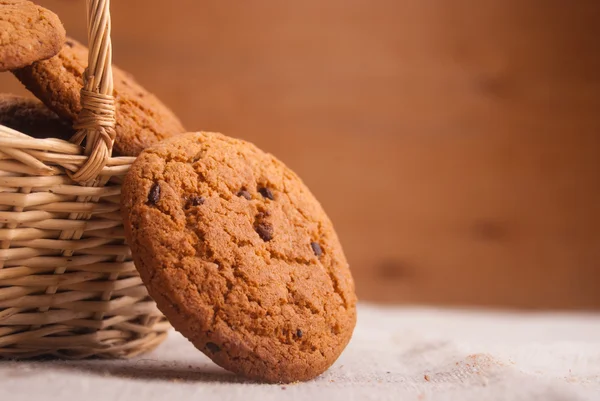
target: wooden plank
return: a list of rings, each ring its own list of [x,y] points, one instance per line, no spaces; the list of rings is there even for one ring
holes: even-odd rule
[[[203,2],[187,0],[172,8],[157,0],[113,2],[114,60],[176,110],[189,129],[215,130],[255,142],[293,167],[306,181],[335,221],[353,269],[360,298],[377,301],[496,305],[518,307],[600,308],[600,99],[600,52],[598,46],[600,2],[588,1],[566,4],[557,0],[416,1],[316,0],[295,3],[272,0]],[[84,38],[83,3],[57,0],[39,1],[58,13],[73,36]],[[0,77],[2,91],[24,92],[6,73]]]

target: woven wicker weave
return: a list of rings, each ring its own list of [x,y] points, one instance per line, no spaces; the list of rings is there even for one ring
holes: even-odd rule
[[[165,338],[169,325],[148,295],[134,267],[129,249],[125,243],[121,217],[119,209],[120,185],[134,158],[111,156],[115,126],[111,61],[109,0],[88,0],[88,14],[90,58],[82,98],[82,111],[75,126],[78,130],[72,143],[56,139],[35,139],[0,125],[0,358],[21,358],[49,355],[71,358],[133,356],[152,349]],[[78,146],[85,138],[87,147]]]

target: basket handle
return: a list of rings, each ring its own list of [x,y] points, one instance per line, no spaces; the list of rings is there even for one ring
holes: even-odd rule
[[[107,163],[111,156],[116,133],[115,103],[113,93],[112,55],[111,34],[110,0],[86,0],[88,37],[88,64],[83,77],[84,83],[81,93],[81,110],[73,127],[77,130],[71,141],[79,145],[86,139],[86,144],[84,152],[88,157],[79,170],[70,175],[73,180],[83,185],[88,185],[94,181]]]

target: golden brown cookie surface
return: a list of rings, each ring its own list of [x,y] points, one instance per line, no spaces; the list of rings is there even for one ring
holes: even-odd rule
[[[69,140],[75,132],[68,122],[59,118],[58,115],[47,108],[43,103],[38,100],[9,94],[0,94],[0,124],[36,138],[59,138],[65,140]]]
[[[169,139],[142,152],[127,175],[122,191],[122,209],[126,234],[136,265],[151,295],[176,329],[220,366],[254,379],[276,382],[287,382],[310,379],[324,372],[338,357],[350,339],[356,320],[354,285],[349,268],[333,226],[318,202],[298,177],[281,162],[246,142],[211,133],[190,133]]]
[[[117,117],[115,151],[117,155],[136,156],[145,148],[167,137],[184,132],[184,128],[178,118],[157,98],[142,87],[129,75],[120,69],[113,67],[115,97]],[[62,117],[74,121],[81,109],[80,102],[80,91],[83,85],[83,75],[87,62],[88,52],[86,47],[72,39],[68,38],[65,45],[58,55],[50,59],[35,63],[28,67],[13,72],[23,84],[52,110]]]
[[[23,0],[0,0],[0,72],[24,67],[36,61],[49,58],[58,53],[65,41],[65,30],[57,16],[53,13],[29,1]]]

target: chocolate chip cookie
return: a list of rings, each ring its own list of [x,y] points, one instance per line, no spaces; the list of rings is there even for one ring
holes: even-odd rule
[[[310,379],[322,373],[336,360],[351,338],[356,319],[354,284],[341,246],[332,224],[319,203],[299,178],[280,161],[249,143],[213,133],[186,133],[169,139],[142,152],[132,166],[122,187],[122,209],[126,234],[139,272],[151,295],[175,328],[220,366],[253,379],[271,382],[288,382]]]
[[[0,94],[0,124],[8,127],[36,138],[57,138],[68,140],[73,136],[74,131],[68,122],[59,118],[56,114],[47,108],[43,103],[38,100],[9,94]]]
[[[29,1],[23,0],[0,0],[0,72],[24,67],[36,61],[50,58],[58,53],[65,41],[65,30],[57,16],[52,12]]]
[[[116,138],[114,148],[115,154],[126,156],[136,156],[145,148],[167,137],[184,132],[184,128],[178,118],[157,98],[142,87],[129,75],[116,67],[113,67],[114,89],[116,108]],[[51,109],[63,118],[74,121],[81,109],[80,100],[80,91],[83,85],[83,73],[87,65],[88,51],[86,47],[72,39],[67,38],[66,44],[57,56],[13,72],[22,83]]]

